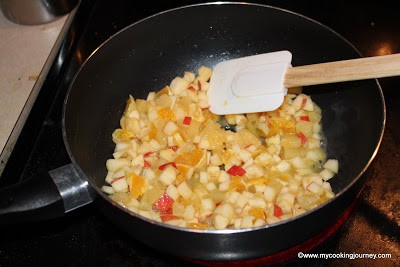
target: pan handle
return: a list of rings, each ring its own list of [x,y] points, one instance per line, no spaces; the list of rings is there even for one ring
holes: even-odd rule
[[[72,163],[48,172],[42,172],[23,181],[15,185],[0,189],[0,224],[9,224],[19,222],[27,222],[38,221],[60,217],[68,212],[92,202],[94,197],[94,191]]]

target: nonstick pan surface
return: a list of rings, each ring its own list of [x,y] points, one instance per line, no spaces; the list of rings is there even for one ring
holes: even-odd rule
[[[137,98],[145,98],[149,92],[159,90],[185,71],[195,71],[202,65],[212,67],[221,60],[288,49],[293,55],[292,66],[302,65],[361,57],[352,45],[332,30],[317,22],[298,14],[269,6],[241,3],[211,3],[180,8],[157,14],[133,24],[113,36],[94,52],[81,69],[71,85],[69,93],[65,101],[63,127],[65,144],[74,164],[86,177],[97,193],[97,205],[113,221],[134,238],[160,251],[186,258],[205,260],[237,260],[261,257],[285,250],[314,236],[331,225],[356,198],[365,182],[362,175],[375,156],[382,138],[385,121],[385,105],[381,89],[376,80],[369,80],[307,87],[304,92],[311,95],[313,100],[321,107],[323,130],[327,139],[326,146],[328,157],[339,159],[340,171],[331,181],[332,188],[337,195],[322,206],[295,218],[272,225],[250,229],[217,231],[185,229],[154,222],[125,210],[112,201],[100,190],[106,174],[105,162],[112,154],[114,147],[111,134],[118,126],[129,94]]]

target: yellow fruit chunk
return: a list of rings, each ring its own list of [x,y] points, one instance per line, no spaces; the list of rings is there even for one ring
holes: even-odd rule
[[[295,129],[295,121],[289,120],[279,117],[273,117],[268,120],[268,121],[270,125],[270,129],[268,134],[268,138],[269,137],[276,135],[280,130],[284,131],[282,132],[288,134],[293,134],[296,132]]]
[[[130,95],[128,101],[127,99],[127,103],[126,105],[124,114],[125,116],[127,115],[136,108],[136,104],[134,98],[131,96]]]
[[[166,94],[168,95],[169,91],[169,86],[165,86],[165,87],[155,94],[155,99],[159,98],[160,96]]]
[[[131,132],[127,130],[123,129],[117,129],[113,132],[112,137],[114,142],[127,142],[131,140],[131,139],[135,137],[135,135]]]
[[[204,224],[200,223],[188,223],[187,226],[188,228],[199,229],[205,229],[208,227]]]
[[[256,218],[263,219],[263,220],[265,219],[265,215],[263,209],[259,207],[253,207],[248,210],[248,215],[253,216]]]
[[[139,176],[134,173],[132,173],[130,177],[130,194],[132,198],[136,199],[140,196],[144,194],[146,186],[145,179],[141,176]]]
[[[269,180],[268,178],[254,178],[246,180],[246,184],[249,186],[253,185],[268,184]]]
[[[151,123],[149,132],[148,133],[149,139],[156,139],[157,137],[157,128],[153,125],[155,124]]]
[[[259,138],[254,134],[250,131],[244,128],[237,132],[234,136],[234,143],[237,144],[243,149],[250,145],[254,145],[255,147],[259,147],[261,144],[261,142]]]
[[[188,165],[193,167],[197,165],[201,159],[202,159],[205,152],[201,149],[197,148],[193,148],[195,149],[187,151],[182,151],[177,157],[175,161],[178,163]]]
[[[202,110],[202,115],[204,116],[205,120],[208,120],[209,119],[213,121],[217,121],[219,116],[214,114],[215,113],[212,113],[209,109],[206,109]]]
[[[247,189],[245,185],[242,181],[242,177],[238,176],[233,176],[229,185],[229,191],[236,191],[240,193]]]
[[[175,115],[174,115],[173,111],[167,108],[162,108],[158,109],[157,113],[159,117],[160,118],[164,120],[173,120],[175,119]]]
[[[211,151],[212,150],[220,149],[223,144],[225,143],[227,136],[227,132],[221,128],[219,124],[216,122],[211,120],[207,120],[205,123],[205,127],[204,128],[200,133],[200,135],[203,140],[207,140],[209,143]]]
[[[191,175],[190,176],[193,174],[193,170],[190,166],[183,164],[177,163],[176,165],[178,170],[177,179],[176,177],[175,184],[178,185],[190,177],[187,176]]]

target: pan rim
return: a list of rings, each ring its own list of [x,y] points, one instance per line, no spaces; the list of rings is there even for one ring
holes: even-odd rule
[[[318,21],[296,12],[275,6],[248,2],[240,2],[230,1],[226,2],[217,1],[211,2],[185,5],[158,12],[134,22],[121,29],[109,37],[96,48],[86,59],[75,74],[70,84],[63,102],[62,117],[62,134],[65,147],[73,165],[85,178],[93,189],[105,200],[121,211],[127,213],[132,216],[154,225],[175,230],[194,233],[209,234],[219,234],[223,235],[230,234],[238,234],[262,230],[269,228],[273,228],[302,218],[328,205],[338,199],[354,186],[369,167],[372,162],[375,158],[379,150],[383,138],[386,122],[386,105],[382,89],[378,80],[374,79],[379,93],[382,106],[382,126],[380,130],[380,135],[374,151],[367,162],[364,167],[357,176],[353,178],[352,182],[342,189],[332,198],[314,208],[303,213],[282,221],[266,225],[256,227],[236,229],[225,229],[221,230],[207,229],[202,230],[176,226],[152,220],[131,211],[123,207],[111,199],[95,185],[91,178],[85,174],[75,159],[68,143],[65,127],[65,119],[66,111],[70,94],[77,78],[80,75],[81,71],[96,53],[104,46],[121,33],[138,24],[164,14],[186,9],[204,6],[224,5],[251,6],[276,10],[296,16],[309,21],[327,30],[343,41],[348,45],[361,57],[363,56],[354,45],[341,35],[329,27]]]

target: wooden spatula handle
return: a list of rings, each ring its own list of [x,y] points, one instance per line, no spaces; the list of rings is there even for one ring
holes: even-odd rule
[[[339,82],[385,77],[396,76],[400,76],[400,54],[394,54],[388,55],[374,57],[370,57],[348,60],[324,63],[287,68],[284,80],[284,86],[287,88],[320,84]]]

